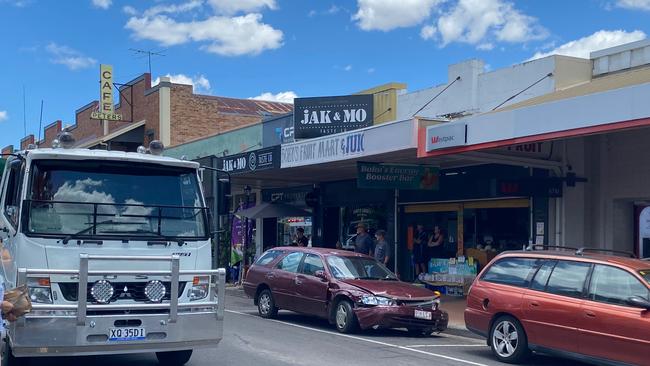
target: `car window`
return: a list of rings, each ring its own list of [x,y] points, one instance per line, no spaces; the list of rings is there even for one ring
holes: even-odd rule
[[[639,271],[639,273],[650,285],[650,270],[641,270],[643,271]]]
[[[535,290],[543,291],[546,287],[548,280],[553,269],[557,262],[553,260],[545,260],[539,268],[533,279],[531,284],[531,288]]]
[[[482,280],[490,282],[522,287],[527,287],[529,278],[531,275],[537,261],[537,259],[531,258],[505,258],[493,264],[482,277]]]
[[[266,265],[270,263],[283,253],[283,251],[279,250],[269,250],[260,257],[255,263],[257,265],[262,265],[260,266]]]
[[[324,266],[322,260],[317,255],[311,254],[306,254],[301,271],[303,274],[312,276],[318,271],[324,271]]]
[[[304,254],[300,252],[293,252],[284,257],[278,264],[276,268],[286,271],[296,273],[298,269],[300,262]]]
[[[18,221],[20,205],[20,200],[22,189],[22,179],[24,167],[24,163],[21,164],[21,160],[11,160],[8,170],[7,186],[4,203],[4,212],[7,218],[15,228],[18,226]]]
[[[591,267],[590,263],[567,261],[558,261],[551,274],[545,291],[552,293],[565,296],[576,297],[582,296],[586,278]]]
[[[592,274],[589,295],[590,300],[621,305],[626,305],[626,301],[631,297],[638,296],[647,300],[649,299],[648,289],[636,278],[628,272],[618,268],[604,265],[596,265]]]

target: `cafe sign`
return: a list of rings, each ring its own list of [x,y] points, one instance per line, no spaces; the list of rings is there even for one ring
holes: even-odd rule
[[[280,167],[280,146],[275,146],[275,147],[259,149],[254,151],[229,156],[217,159],[217,164],[218,168],[231,174],[237,174],[271,169]]]
[[[437,190],[439,187],[439,168],[431,166],[408,165],[388,164],[360,162],[357,165],[357,187],[362,188],[391,189],[420,190]]]
[[[294,99],[294,135],[295,139],[307,139],[349,131],[373,125],[373,95],[357,95],[326,97],[298,98]]]
[[[119,121],[123,121],[123,115],[115,113],[114,109],[113,86],[113,72],[112,65],[100,64],[100,89],[99,110],[91,112],[91,119]]]

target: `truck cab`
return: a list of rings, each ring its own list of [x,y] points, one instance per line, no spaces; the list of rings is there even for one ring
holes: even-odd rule
[[[212,268],[212,247],[210,231],[210,216],[200,187],[200,164],[153,154],[81,149],[41,148],[14,153],[7,158],[0,186],[0,230],[2,267],[0,273],[6,289],[26,285],[32,304],[32,311],[7,327],[3,344],[3,362],[19,362],[22,357],[93,355],[154,352],[162,365],[182,365],[190,359],[193,348],[215,347],[222,338],[225,290],[225,270]]]

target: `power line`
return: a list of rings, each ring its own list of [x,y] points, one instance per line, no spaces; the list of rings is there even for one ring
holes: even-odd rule
[[[506,103],[515,98],[526,91],[542,81],[547,78],[553,76],[553,75],[552,71],[546,75],[529,86],[521,91],[513,95],[492,109],[492,111],[496,110],[497,109]]]
[[[462,77],[458,76],[450,83],[437,94],[432,98],[423,106],[414,113],[413,113],[412,117],[415,117],[418,113],[424,109],[439,96],[443,93],[457,81],[459,81]]]
[[[154,56],[167,56],[161,52],[167,51],[165,50],[159,51],[145,50],[130,48],[129,49],[129,50],[137,54],[142,54],[143,56],[148,58],[148,66],[149,74],[153,73],[152,72],[151,63],[151,57]]]

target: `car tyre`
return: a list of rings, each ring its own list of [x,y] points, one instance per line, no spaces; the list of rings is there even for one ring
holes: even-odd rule
[[[158,352],[157,351],[156,356],[160,365],[167,366],[182,366],[186,364],[190,359],[192,355],[192,350],[184,350],[180,351]]]
[[[527,341],[527,337],[525,331],[518,320],[511,316],[501,316],[494,321],[489,335],[491,348],[496,358],[501,362],[512,364],[517,364],[526,360],[530,354]]]
[[[272,292],[268,289],[263,289],[258,296],[257,302],[258,304],[258,311],[260,316],[267,319],[271,319],[276,318],[279,309],[275,304],[274,298]]]
[[[335,324],[337,330],[342,333],[354,333],[358,328],[358,321],[354,313],[352,303],[347,300],[342,300],[337,303],[335,310],[334,316]]]

